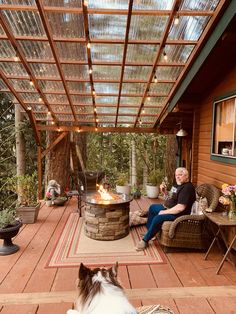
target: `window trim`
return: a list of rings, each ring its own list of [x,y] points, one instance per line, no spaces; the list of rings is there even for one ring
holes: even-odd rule
[[[212,125],[211,140],[211,144],[210,159],[216,161],[224,163],[232,164],[236,164],[236,156],[226,156],[219,154],[213,153],[214,133],[215,129],[216,111],[216,107],[217,103],[222,102],[220,101],[226,100],[234,97],[236,102],[236,90],[234,90],[230,92],[220,96],[214,98],[213,103],[213,108]]]

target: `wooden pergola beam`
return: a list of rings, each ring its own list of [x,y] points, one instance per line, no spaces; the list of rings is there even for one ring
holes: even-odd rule
[[[42,4],[40,0],[35,0],[41,19],[46,33],[48,38],[48,41],[50,45],[56,64],[58,71],[60,75],[61,79],[63,85],[69,102],[73,116],[75,121],[77,121],[76,113],[75,112],[67,85],[65,79],[60,62],[58,55],[57,50],[52,37],[52,33],[51,33],[49,24]]]
[[[133,0],[129,0],[128,9],[128,13],[126,26],[125,41],[124,40],[123,54],[122,61],[120,78],[118,95],[118,99],[117,106],[116,115],[115,126],[117,126],[119,109],[120,105],[120,101],[122,88],[124,73],[125,66],[126,62],[126,58],[128,45],[129,34],[131,19],[132,10],[133,4]]]
[[[60,134],[59,135],[53,142],[51,142],[49,146],[43,151],[41,155],[41,159],[45,157],[49,151],[53,149],[53,148],[69,133],[65,131]]]

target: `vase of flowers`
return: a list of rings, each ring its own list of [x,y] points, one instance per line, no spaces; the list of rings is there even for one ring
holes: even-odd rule
[[[222,187],[222,195],[219,200],[223,205],[227,205],[229,209],[229,211],[228,215],[229,219],[236,220],[236,185],[223,184]]]
[[[47,206],[53,206],[53,198],[52,200],[53,197],[51,193],[50,192],[46,192],[45,197],[45,201]]]

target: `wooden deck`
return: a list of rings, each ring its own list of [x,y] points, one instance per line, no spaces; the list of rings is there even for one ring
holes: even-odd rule
[[[24,225],[14,241],[21,249],[16,254],[0,257],[0,314],[11,313],[23,314],[64,313],[71,307],[76,295],[75,286],[75,281],[77,277],[78,269],[74,268],[45,268],[46,262],[59,236],[69,214],[77,210],[76,198],[72,198],[64,207],[41,207],[37,223]],[[155,265],[119,266],[119,276],[123,286],[125,287],[130,300],[136,306],[160,303],[171,308],[176,313],[225,313],[236,313],[236,268],[226,261],[219,275],[215,273],[221,257],[216,248],[207,261],[203,259],[204,254],[197,252],[166,253],[167,264]],[[152,201],[143,198],[131,203],[132,209],[148,207]]]

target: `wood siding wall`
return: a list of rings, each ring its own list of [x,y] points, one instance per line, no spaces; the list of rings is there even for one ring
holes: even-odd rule
[[[219,189],[223,183],[236,184],[236,165],[228,164],[216,161],[210,159],[211,140],[212,126],[213,102],[215,97],[222,96],[236,89],[236,66],[227,76],[223,77],[221,83],[212,90],[210,92],[200,105],[199,110],[200,117],[199,122],[199,128],[197,118],[194,122],[194,130],[199,132],[199,136],[197,136],[197,132],[194,133],[193,142],[193,152],[198,153],[196,154],[193,153],[193,161],[192,165],[195,175],[197,167],[197,184],[206,183],[210,183],[216,185]],[[196,109],[196,118],[198,114]]]

